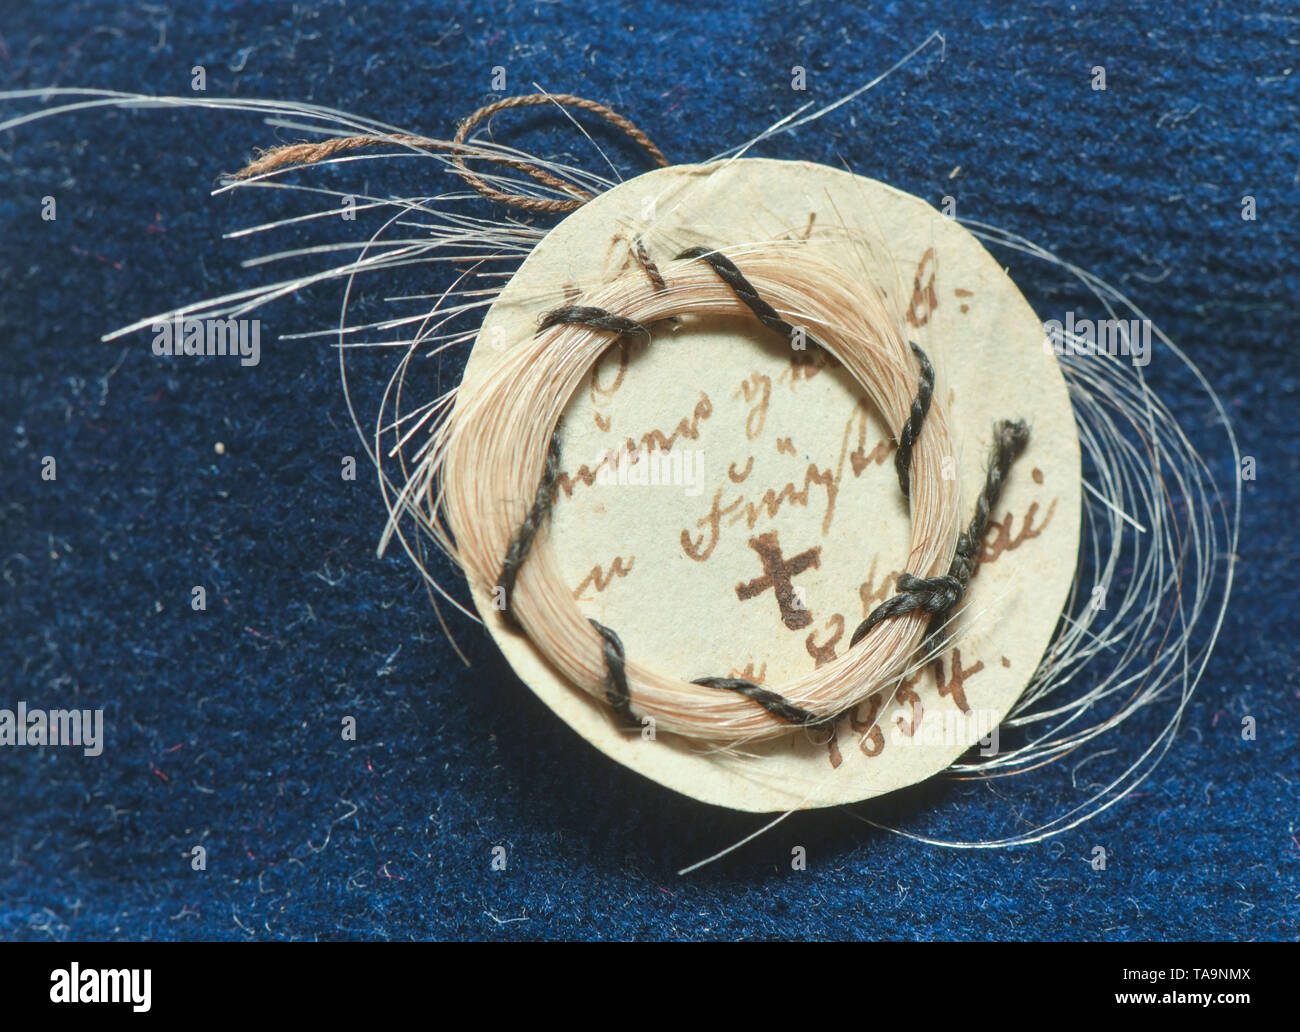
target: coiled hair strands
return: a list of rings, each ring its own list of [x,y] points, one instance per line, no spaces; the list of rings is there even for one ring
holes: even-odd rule
[[[509,349],[470,400],[465,398],[433,433],[416,502],[433,497],[429,520],[439,544],[485,592],[499,582],[503,556],[511,554],[520,524],[534,529],[538,514],[524,511],[535,494],[561,413],[595,360],[611,345],[610,329],[629,329],[619,324],[547,325],[536,336]],[[928,629],[928,613],[916,607],[886,621],[855,650],[780,689],[780,701],[728,683],[702,684],[657,673],[629,656],[621,659],[635,715],[652,717],[658,729],[718,743],[735,743],[788,733],[791,724],[831,719],[897,680]],[[773,243],[745,250],[745,276],[775,308],[803,326],[847,369],[892,426],[907,426],[917,389],[919,367],[896,319],[870,284],[852,282],[830,263]],[[508,610],[551,663],[573,683],[598,696],[607,693],[606,633],[581,614],[542,533],[519,568]],[[953,560],[958,526],[956,481],[941,474],[944,457],[954,454],[942,405],[934,403],[911,454],[912,535],[905,568],[919,580],[946,575]],[[634,327],[680,316],[749,314],[731,286],[693,257],[657,265],[667,288],[661,289],[635,269],[584,299],[584,312],[615,312]],[[501,499],[517,500],[503,510]]]

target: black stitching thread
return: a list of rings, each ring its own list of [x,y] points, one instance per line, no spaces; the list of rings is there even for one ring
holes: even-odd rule
[[[934,370],[925,352],[916,343],[911,343],[911,347],[920,364],[920,375],[917,393],[912,402],[909,416],[900,432],[895,458],[895,466],[901,490],[905,499],[910,498],[910,467],[914,445],[919,437],[922,426],[931,404],[934,382]]]
[[[882,620],[922,609],[932,615],[924,645],[933,644],[968,586],[976,568],[978,548],[986,529],[991,511],[999,499],[1011,466],[1022,454],[1029,441],[1029,429],[1023,421],[1003,421],[995,425],[992,455],[984,486],[977,500],[975,512],[966,530],[959,536],[955,553],[946,576],[922,579],[905,573],[898,578],[897,594],[879,604],[857,628],[850,640],[851,648]]]
[[[762,298],[733,262],[720,252],[703,247],[692,247],[678,254],[675,260],[701,259],[711,266],[713,270],[733,291],[739,300],[747,306],[764,326],[792,340],[799,328],[780,317],[776,310]],[[803,330],[805,341],[823,350],[827,350],[813,335]]]
[[[614,332],[618,334],[640,333],[650,337],[650,330],[643,324],[596,307],[582,306],[565,306],[545,314],[539,322],[538,333],[559,325],[573,324],[582,325],[592,329]]]
[[[794,725],[803,726],[813,726],[825,723],[828,718],[818,716],[810,711],[791,703],[780,694],[743,679],[724,677],[701,677],[691,683],[713,688],[722,688],[736,692],[752,700],[774,715]]]
[[[560,441],[558,427],[552,437],[534,501],[507,552],[497,584],[503,591],[503,617],[509,626],[517,630],[521,628],[513,612],[512,603],[513,592],[519,571],[526,559],[537,531],[549,513],[553,503],[560,462]]]
[[[625,650],[620,638],[612,629],[592,619],[588,620],[602,637],[602,650],[606,666],[606,699],[614,710],[629,725],[639,726],[639,722],[631,709],[630,698],[625,669]]]
[[[976,508],[967,529],[960,535],[948,575],[961,582],[963,595],[978,565],[978,551],[988,525],[989,518],[1001,495],[1011,467],[1022,455],[1029,443],[1030,431],[1025,421],[1003,421],[995,425],[992,455],[983,490],[977,499]],[[943,626],[951,614],[949,610],[933,615],[923,648],[943,634]]]
[[[858,626],[850,640],[850,647],[854,646],[868,633],[883,620],[903,615],[922,609],[933,614],[944,612],[956,604],[960,599],[964,586],[957,578],[950,576],[922,578],[903,572],[898,578],[896,586],[897,593],[879,604]]]

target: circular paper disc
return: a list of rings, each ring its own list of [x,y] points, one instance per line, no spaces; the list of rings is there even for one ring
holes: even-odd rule
[[[750,159],[709,166],[675,166],[639,176],[593,199],[554,228],[521,266],[487,314],[460,388],[465,397],[506,349],[534,333],[540,315],[637,266],[632,245],[641,237],[651,260],[664,264],[689,245],[725,247],[789,238],[870,270],[904,316],[908,335],[931,356],[956,446],[953,469],[961,484],[963,527],[982,486],[993,424],[999,419],[1026,419],[1033,435],[993,515],[953,649],[903,683],[889,703],[865,703],[839,721],[833,734],[796,729],[783,739],[726,751],[619,725],[604,704],[562,680],[522,635],[507,630],[489,595],[474,593],[484,622],[521,679],[591,744],[632,769],[696,799],[741,810],[772,811],[855,802],[929,778],[974,745],[997,748],[995,728],[1023,691],[1051,639],[1075,573],[1080,517],[1080,449],[1067,390],[1057,359],[1042,347],[1043,326],[1010,279],[971,233],[921,200],[870,179],[811,163]],[[773,689],[843,652],[856,625],[889,593],[907,550],[909,517],[893,468],[894,435],[843,372],[744,318],[660,325],[652,343],[611,348],[570,403],[562,425],[562,475],[548,534],[584,613],[619,632],[629,656],[687,680],[707,675],[745,677]],[[628,465],[623,480],[596,475],[602,455],[630,441],[648,460]]]

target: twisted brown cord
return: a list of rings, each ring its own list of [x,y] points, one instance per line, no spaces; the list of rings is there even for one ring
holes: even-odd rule
[[[661,167],[670,164],[660,150],[639,127],[603,104],[569,94],[530,94],[505,99],[481,107],[464,120],[451,141],[408,134],[366,135],[334,138],[315,143],[290,144],[266,150],[233,176],[237,179],[246,179],[290,166],[315,164],[349,150],[380,145],[403,144],[452,153],[457,172],[472,188],[485,197],[510,206],[545,213],[572,212],[593,198],[592,194],[528,162],[510,157],[485,154],[466,142],[467,134],[483,120],[502,110],[553,103],[594,113],[625,133]],[[523,172],[542,184],[569,194],[572,199],[542,199],[507,193],[493,188],[466,166],[465,157],[475,158]]]
[[[470,153],[477,153],[471,146],[454,143],[450,141],[407,134],[367,135],[333,138],[316,143],[303,143],[284,145],[261,152],[259,157],[232,176],[237,179],[245,179],[294,165],[308,165],[324,161],[338,153],[365,147],[396,144],[406,144],[433,150],[450,151],[462,149]],[[574,193],[577,188],[542,169],[521,160],[502,156],[479,155],[485,159],[524,172],[546,185]]]
[[[659,167],[665,167],[670,163],[659,149],[639,127],[603,104],[571,94],[530,94],[501,100],[478,109],[462,122],[453,141],[462,146],[471,128],[500,111],[517,107],[529,107],[552,103],[575,108],[596,114],[610,124],[621,130],[646,151]],[[513,206],[541,212],[572,212],[592,198],[593,194],[567,184],[562,185],[564,190],[574,195],[574,200],[545,200],[506,194],[489,186],[467,168],[461,155],[457,154],[453,161],[462,177],[483,196]]]

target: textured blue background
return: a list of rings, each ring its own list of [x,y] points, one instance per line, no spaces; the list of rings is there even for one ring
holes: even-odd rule
[[[1299,8],[1291,4],[879,4],[859,9],[803,3],[469,4],[33,3],[0,3],[0,89],[63,85],[186,94],[193,64],[207,66],[209,94],[309,99],[439,135],[486,98],[492,66],[506,66],[512,93],[537,84],[604,100],[641,122],[672,160],[697,160],[749,137],[808,97],[825,103],[875,75],[937,28],[947,45],[833,116],[756,152],[840,163],[1031,237],[1124,287],[1199,363],[1229,405],[1259,480],[1247,485],[1236,606],[1174,750],[1140,795],[1047,844],[1007,851],[949,853],[872,830],[841,811],[799,815],[723,862],[683,879],[673,872],[754,829],[757,820],[684,801],[603,759],[550,716],[468,624],[456,628],[476,664],[468,671],[450,654],[409,564],[372,555],[383,511],[370,478],[340,483],[339,456],[357,451],[330,354],[314,345],[267,343],[256,371],[221,362],[169,365],[150,355],[147,337],[102,345],[99,334],[158,309],[261,281],[221,231],[269,216],[267,205],[206,195],[215,180],[273,134],[250,116],[145,113],[88,115],[0,137],[0,444],[1,704],[105,706],[109,743],[97,760],[58,750],[0,751],[0,936],[8,938],[771,938],[1287,938],[1300,936],[1299,688],[1296,667],[1297,356],[1295,335]],[[1007,807],[987,790],[934,783],[868,811],[932,833],[972,837],[1007,830]],[[262,313],[271,334],[331,320],[339,293],[324,289]],[[1205,406],[1171,378],[1172,399],[1224,481],[1233,471]],[[600,168],[579,139],[517,114],[498,133]],[[1063,766],[1010,792],[1040,815],[1079,799]],[[209,585],[209,612],[190,612],[189,587]],[[358,716],[360,740],[339,741],[341,714]],[[791,93],[790,66],[807,66],[809,93]],[[203,842],[210,869],[192,873],[186,851]],[[45,454],[60,458],[56,486],[37,476]],[[488,870],[493,845],[508,847],[508,871]],[[39,220],[43,195],[58,196],[58,221]],[[808,848],[809,870],[790,871],[791,846]],[[1239,739],[1243,714],[1258,719],[1258,741]],[[1258,221],[1240,219],[1242,195],[1258,198]],[[1105,873],[1086,863],[1097,843],[1110,853]],[[1095,64],[1107,67],[1108,91],[1088,88]],[[1040,305],[1052,288],[1017,273]]]

